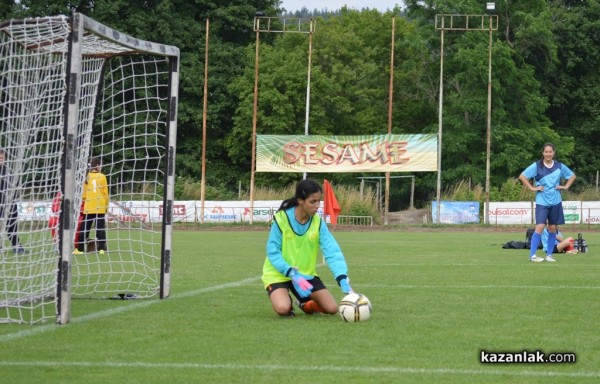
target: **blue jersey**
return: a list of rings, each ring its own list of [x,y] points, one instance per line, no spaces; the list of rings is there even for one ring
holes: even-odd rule
[[[536,192],[536,204],[544,206],[553,206],[562,202],[562,198],[559,190],[555,188],[560,185],[561,178],[568,179],[575,174],[566,166],[558,161],[553,161],[552,167],[547,167],[541,160],[532,164],[524,170],[522,174],[528,179],[534,179],[534,187],[539,186],[543,186],[545,190]]]
[[[348,271],[347,265],[343,254],[337,242],[331,233],[323,219],[319,228],[319,236],[316,240],[330,270],[335,278],[341,275],[347,275]],[[266,249],[267,256],[265,262],[272,265],[283,277],[288,269],[293,266],[288,264],[282,254],[282,242],[284,241],[281,230],[275,220],[269,234]],[[302,224],[297,221],[294,214],[294,207],[285,210],[290,226],[295,233],[301,236],[307,232],[314,218],[311,218],[307,223]],[[263,275],[263,282],[267,285],[273,283],[273,281],[265,281]]]
[[[544,252],[547,252],[549,232],[546,226],[543,231],[541,235],[541,240]],[[557,237],[561,237],[562,239],[562,234],[557,228],[556,235]],[[558,245],[560,242],[557,238],[555,242],[555,243],[551,250],[552,251],[554,250],[554,246]]]

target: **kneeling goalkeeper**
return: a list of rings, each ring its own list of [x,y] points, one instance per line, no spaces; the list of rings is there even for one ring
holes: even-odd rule
[[[279,316],[294,316],[294,310],[289,291],[295,296],[301,309],[308,314],[316,313],[335,314],[338,310],[338,303],[315,272],[319,249],[321,250],[332,273],[344,293],[352,292],[347,275],[347,264],[338,244],[320,216],[316,214],[322,197],[321,185],[310,179],[305,179],[297,185],[295,196],[283,201],[275,215],[266,246],[267,257],[264,263],[262,279],[274,310]]]

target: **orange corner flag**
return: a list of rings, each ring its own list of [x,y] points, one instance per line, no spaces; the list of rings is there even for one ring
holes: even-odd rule
[[[324,190],[324,214],[329,215],[330,219],[330,223],[335,226],[337,223],[337,218],[341,210],[339,204],[331,186],[328,180],[324,180],[323,188]]]

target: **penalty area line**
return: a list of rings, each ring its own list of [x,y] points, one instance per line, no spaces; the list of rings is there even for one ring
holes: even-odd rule
[[[67,368],[72,367],[95,368],[119,368],[168,369],[172,370],[181,369],[240,371],[289,371],[352,372],[379,374],[453,375],[478,376],[501,376],[524,377],[542,377],[550,378],[554,377],[577,378],[600,378],[600,372],[596,371],[571,372],[557,371],[537,371],[527,370],[517,371],[513,370],[485,369],[432,368],[391,367],[347,366],[324,365],[298,366],[268,364],[264,365],[250,364],[219,364],[197,363],[161,363],[139,362],[79,362],[57,361],[0,361],[0,366],[7,367],[60,367]]]
[[[563,289],[595,290],[600,290],[600,286],[577,286],[559,285],[555,286],[551,285],[404,285],[372,284],[355,284],[358,286],[368,288],[383,288],[390,289],[388,288],[401,289],[520,289]]]
[[[87,321],[108,317],[118,314],[147,307],[161,303],[163,300],[155,299],[145,299],[142,301],[135,301],[123,306],[72,318],[69,324],[74,324],[83,323]],[[234,288],[260,280],[260,277],[252,277],[243,280],[212,286],[202,288],[185,292],[179,294],[171,295],[167,300],[174,300],[191,297],[224,289]],[[3,335],[0,335],[0,342],[4,342],[38,334],[55,331],[63,328],[59,325],[53,323],[42,325],[34,325],[27,329]]]

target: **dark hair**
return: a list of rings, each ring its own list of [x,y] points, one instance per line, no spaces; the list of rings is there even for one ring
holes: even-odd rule
[[[546,147],[548,147],[548,146],[552,148],[554,152],[556,152],[556,148],[555,148],[554,144],[553,144],[549,142],[548,142],[544,144],[542,148],[542,161],[543,159],[543,153]]]
[[[89,170],[92,170],[101,165],[101,161],[99,157],[94,157],[90,159],[89,168]],[[89,173],[87,178],[86,176],[85,185],[89,184],[88,183]]]
[[[305,179],[297,184],[296,189],[295,196],[288,199],[284,200],[278,210],[281,210],[297,206],[299,204],[298,200],[307,198],[311,195],[317,192],[322,192],[322,187],[318,183],[311,179]]]
[[[99,157],[92,157],[90,161],[90,168],[94,168],[101,165],[101,161]]]

